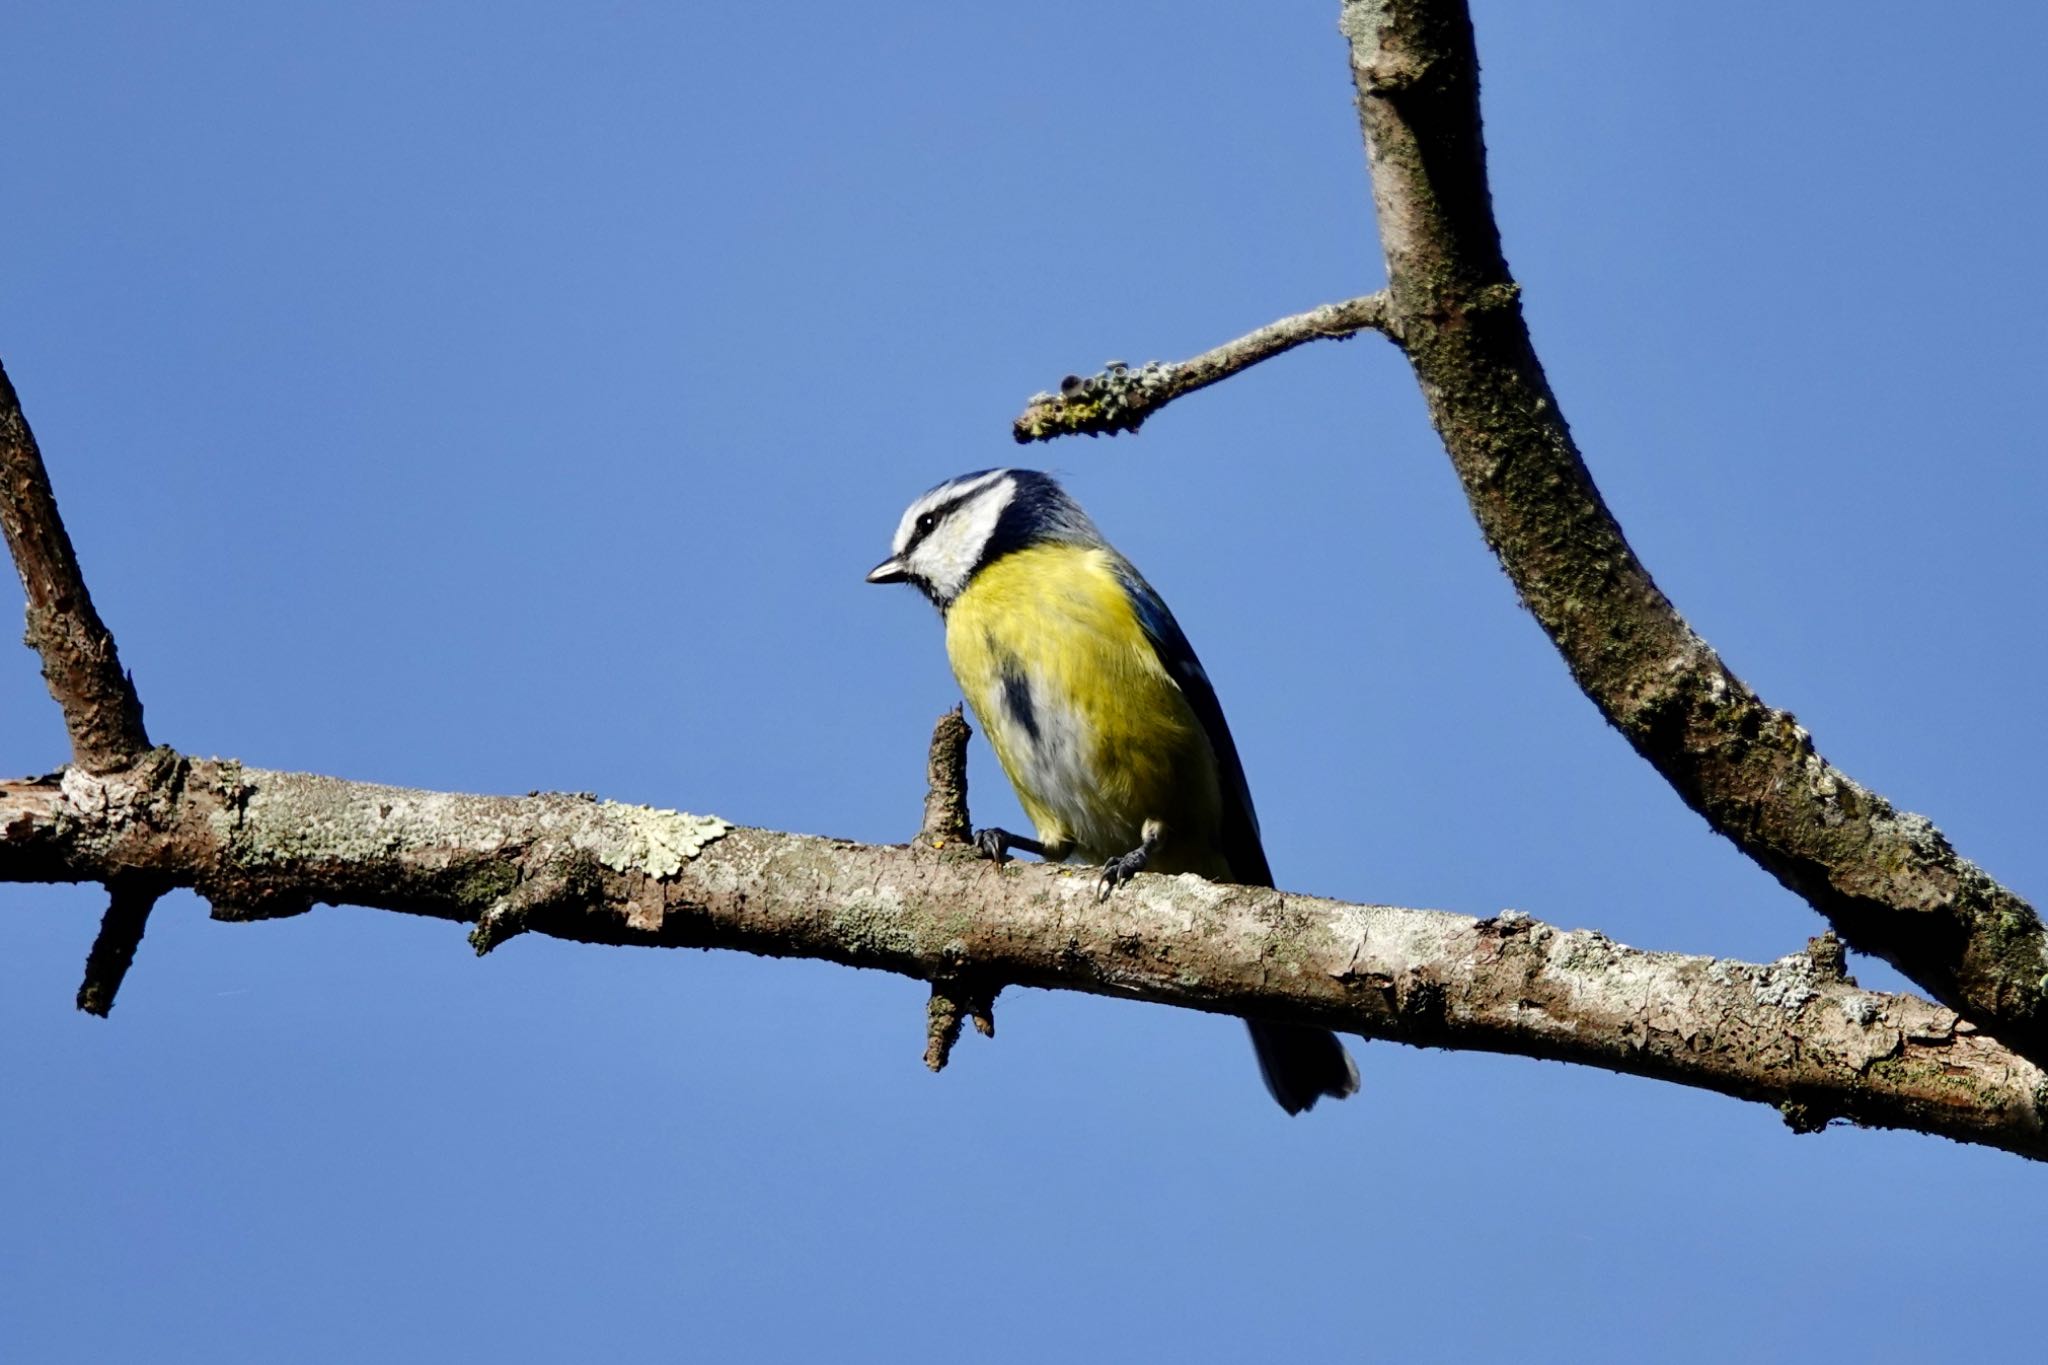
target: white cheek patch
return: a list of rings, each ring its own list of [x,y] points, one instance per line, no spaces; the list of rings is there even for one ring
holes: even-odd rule
[[[941,599],[950,600],[962,591],[979,560],[1003,512],[1014,496],[1015,484],[993,474],[981,485],[987,489],[955,508],[909,555],[907,563],[911,573],[927,582]]]

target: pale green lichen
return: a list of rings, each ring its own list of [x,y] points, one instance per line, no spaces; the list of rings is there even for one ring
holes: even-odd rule
[[[243,766],[238,759],[221,760],[216,770],[216,789],[226,807],[237,814],[245,804],[253,789],[243,780]]]
[[[1178,374],[1175,366],[1154,361],[1134,369],[1121,361],[1109,361],[1103,370],[1090,377],[1066,376],[1059,392],[1034,394],[1024,414],[1014,424],[1013,436],[1020,442],[1051,439],[1064,434],[1135,432],[1149,413],[1171,397]]]
[[[661,881],[675,875],[706,846],[730,831],[734,826],[718,817],[605,801],[598,805],[599,819],[572,837],[573,846],[596,857],[603,865],[618,873],[637,869]]]
[[[1752,969],[1751,992],[1753,998],[1760,1007],[1778,1009],[1796,1017],[1817,994],[1813,959],[1805,953],[1795,953],[1779,959],[1760,969]]]
[[[830,912],[830,924],[832,935],[860,959],[913,957],[919,954],[921,942],[918,926],[906,921],[903,897],[896,887],[885,884],[867,891],[854,894]]]

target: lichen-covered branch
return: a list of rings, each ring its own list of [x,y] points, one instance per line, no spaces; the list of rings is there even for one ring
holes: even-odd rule
[[[1837,1119],[1918,1130],[2048,1159],[2048,1076],[1945,1008],[1913,998],[1861,991],[1841,975],[1839,953],[1813,950],[1765,966],[1633,950],[1591,932],[1559,930],[1511,912],[1483,921],[1440,912],[1340,903],[1265,889],[1145,875],[1098,904],[1092,872],[988,862],[915,846],[882,847],[730,826],[716,819],[560,795],[502,798],[415,791],[180,757],[118,773],[0,782],[0,881],[113,881],[132,876],[199,890],[225,919],[298,912],[318,903],[358,904],[468,923],[519,903],[522,929],[587,942],[743,950],[877,968],[928,981],[976,983],[933,1014],[943,1031],[1002,984],[1067,989],[1218,1012],[1313,1023],[1402,1043],[1526,1054],[1659,1078],[1776,1105],[1801,1128]]]
[[[1148,416],[1174,399],[1206,387],[1255,364],[1317,339],[1346,339],[1362,331],[1388,329],[1385,295],[1373,294],[1319,307],[1279,320],[1182,362],[1150,362],[1134,370],[1122,362],[1111,362],[1093,377],[1066,376],[1058,393],[1035,394],[1013,424],[1013,436],[1020,443],[1078,434],[1099,435],[1137,430]]]
[[[48,689],[61,708],[72,743],[74,762],[92,772],[106,772],[128,765],[149,750],[140,702],[118,659],[114,641],[95,610],[58,511],[38,447],[4,368],[0,368],[0,525],[27,594],[27,642],[39,653]]]

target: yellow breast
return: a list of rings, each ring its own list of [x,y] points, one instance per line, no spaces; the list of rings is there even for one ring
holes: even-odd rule
[[[1162,820],[1169,834],[1154,869],[1228,875],[1215,846],[1221,803],[1215,758],[1203,728],[1146,635],[1108,551],[1067,545],[1044,545],[1013,552],[984,567],[947,610],[947,648],[955,675],[1044,843],[1095,862],[1137,847],[1146,820]]]

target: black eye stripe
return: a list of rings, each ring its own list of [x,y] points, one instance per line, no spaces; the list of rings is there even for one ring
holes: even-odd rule
[[[902,554],[907,555],[912,551],[955,510],[974,495],[970,492],[952,499],[920,515],[914,524],[912,535],[906,543]]]

